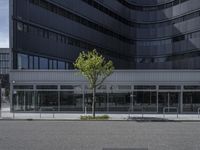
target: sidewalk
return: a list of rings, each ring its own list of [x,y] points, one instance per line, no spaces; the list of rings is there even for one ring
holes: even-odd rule
[[[123,121],[127,120],[142,121],[199,121],[200,123],[200,119],[198,115],[199,114],[180,114],[179,113],[178,118],[176,114],[164,114],[166,115],[160,114],[144,114],[142,117],[142,114],[130,114],[132,115],[126,114],[106,114],[110,116],[110,118],[109,120]],[[20,120],[80,120],[80,116],[83,115],[85,115],[84,113],[55,113],[51,112],[49,113],[26,113],[14,113],[7,111],[3,110],[1,113],[0,119],[3,120],[13,120],[11,119]],[[95,115],[104,115],[102,114],[98,114],[98,113]],[[92,114],[87,114],[87,115],[91,115]]]

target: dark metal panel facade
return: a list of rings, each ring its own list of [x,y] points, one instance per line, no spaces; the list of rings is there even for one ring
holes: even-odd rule
[[[14,1],[13,28],[13,45],[14,59],[13,67],[17,69],[17,53],[23,53],[30,55],[45,57],[49,59],[55,59],[68,62],[72,65],[73,62],[81,51],[95,48],[107,58],[113,60],[114,64],[117,69],[200,69],[199,65],[200,61],[199,57],[200,23],[199,17],[200,11],[200,2],[197,0],[175,0],[171,1],[165,0],[138,1],[134,0],[126,0],[128,6],[118,0],[108,1],[104,1],[100,0],[96,1],[80,0],[67,1],[61,0],[22,0],[18,1]],[[19,31],[18,24],[19,22],[23,24],[24,31]],[[34,26],[34,31],[30,30]]]

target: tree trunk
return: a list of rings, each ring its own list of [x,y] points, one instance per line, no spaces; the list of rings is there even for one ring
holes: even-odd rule
[[[93,118],[95,118],[95,108],[96,98],[95,94],[96,96],[96,87],[93,87],[93,92],[92,105],[92,110]]]

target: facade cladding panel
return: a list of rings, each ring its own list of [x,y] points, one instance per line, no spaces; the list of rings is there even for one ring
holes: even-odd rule
[[[113,60],[114,64],[117,69],[199,69],[200,59],[200,41],[200,0],[111,0],[108,1],[100,0],[21,0],[19,1],[14,1],[13,20],[13,58],[14,62],[13,65],[14,69],[72,69],[74,61],[82,50],[90,50],[95,48],[108,59]],[[45,65],[39,65],[44,62]],[[28,64],[27,66],[21,63]]]

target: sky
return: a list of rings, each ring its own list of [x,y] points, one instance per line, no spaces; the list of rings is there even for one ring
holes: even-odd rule
[[[0,0],[0,48],[8,48],[9,46],[9,0]]]

